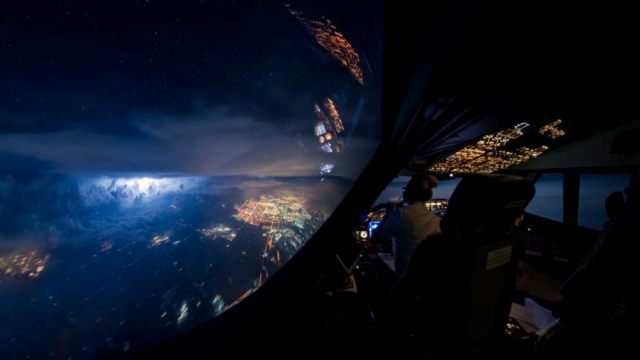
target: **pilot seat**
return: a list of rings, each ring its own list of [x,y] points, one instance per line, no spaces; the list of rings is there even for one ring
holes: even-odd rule
[[[480,352],[502,337],[508,319],[517,270],[515,260],[515,236],[518,222],[535,191],[532,183],[520,177],[504,175],[475,175],[463,178],[450,198],[448,211],[441,221],[441,234],[435,234],[423,240],[414,253],[406,273],[392,289],[383,319],[383,327],[393,343],[391,352],[406,358],[428,358],[449,357],[458,353]]]

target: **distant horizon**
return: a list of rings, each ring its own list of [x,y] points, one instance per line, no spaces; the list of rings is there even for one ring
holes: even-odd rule
[[[357,179],[342,175],[335,175],[331,174],[325,175],[263,175],[241,174],[224,174],[220,175],[208,174],[179,173],[157,172],[117,172],[109,171],[101,172],[97,171],[85,172],[75,171],[71,172],[61,171],[55,171],[51,171],[4,173],[0,172],[0,177],[6,176],[17,177],[28,177],[47,176],[90,177],[135,178],[177,178],[181,177],[190,178],[276,178],[281,179],[292,178],[323,178],[340,179],[350,181],[354,181]]]

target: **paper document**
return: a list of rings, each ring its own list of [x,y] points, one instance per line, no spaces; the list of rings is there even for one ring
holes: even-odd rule
[[[524,306],[516,303],[512,303],[510,316],[517,321],[528,334],[534,333],[538,336],[542,336],[559,321],[553,315],[551,311],[545,308],[530,298],[525,298]]]

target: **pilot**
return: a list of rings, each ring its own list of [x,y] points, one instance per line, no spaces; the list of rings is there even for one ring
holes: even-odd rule
[[[441,219],[441,232],[429,236],[416,248],[405,274],[394,286],[390,293],[382,320],[394,347],[403,353],[398,358],[454,358],[462,352],[475,350],[502,334],[511,303],[510,287],[515,281],[515,258],[512,251],[518,230],[522,223],[525,209],[534,194],[535,189],[532,183],[522,178],[505,175],[472,175],[462,179],[449,200],[447,214]]]
[[[428,236],[440,231],[439,218],[431,211],[426,207],[425,202],[431,199],[433,195],[432,189],[436,187],[438,183],[437,179],[434,175],[418,174],[413,176],[404,189],[403,198],[408,205],[395,210],[389,216],[383,225],[381,232],[382,238],[392,243],[395,268],[396,274],[403,275],[414,251],[421,241]]]
[[[562,285],[567,287],[565,290],[569,289],[572,285],[574,275],[580,276],[581,273],[584,269],[589,267],[591,263],[598,254],[604,243],[611,235],[615,230],[619,228],[624,220],[626,209],[626,204],[623,192],[617,191],[610,194],[605,201],[605,211],[609,219],[604,224],[602,232],[590,251],[585,255],[571,277]]]
[[[636,310],[638,301],[636,288],[638,271],[636,257],[638,252],[637,243],[640,233],[637,223],[640,218],[640,177],[637,173],[632,176],[629,187],[625,190],[627,197],[626,203],[620,205],[621,194],[612,195],[607,201],[607,210],[612,221],[603,234],[601,238],[587,258],[565,283],[562,289],[564,300],[561,309],[560,320],[562,332],[554,335],[547,345],[547,351],[551,353],[568,349],[580,348],[581,344],[590,344],[582,349],[585,353],[613,349],[622,353],[624,347],[635,348],[635,324],[630,318]]]

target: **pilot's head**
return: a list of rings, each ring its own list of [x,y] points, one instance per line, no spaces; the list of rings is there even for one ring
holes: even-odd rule
[[[457,186],[449,201],[447,214],[442,220],[440,225],[443,233],[452,236],[465,237],[505,235],[513,232],[521,225],[526,207],[534,195],[535,190],[532,183],[520,177],[505,175],[475,175],[465,177]]]
[[[417,174],[412,176],[411,180],[408,183],[404,189],[403,196],[404,200],[410,203],[419,202],[425,202],[431,199],[433,195],[433,188],[437,187],[438,181],[436,177],[432,175],[422,174]]]
[[[624,218],[626,207],[625,199],[622,192],[618,191],[613,193],[608,196],[605,202],[605,210],[608,216],[611,221],[616,222]]]

